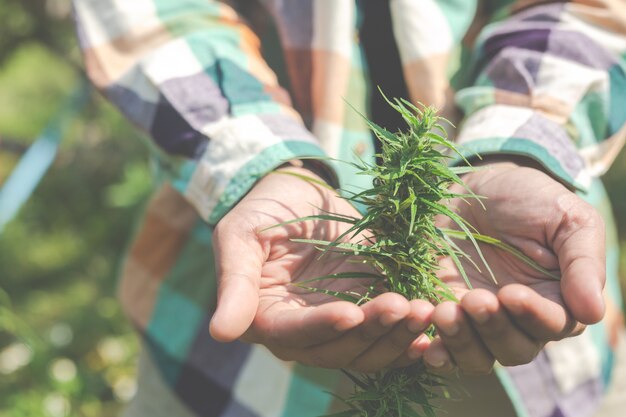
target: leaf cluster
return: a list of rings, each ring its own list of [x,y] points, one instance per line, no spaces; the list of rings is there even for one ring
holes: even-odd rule
[[[445,205],[445,201],[452,198],[479,198],[467,190],[467,194],[458,194],[448,191],[452,184],[464,185],[458,174],[468,171],[467,167],[454,168],[447,165],[449,151],[458,152],[455,146],[446,137],[446,132],[442,124],[448,122],[437,115],[435,110],[428,107],[421,109],[404,100],[398,99],[388,102],[407,122],[407,131],[392,133],[366,119],[371,129],[381,143],[381,153],[376,155],[379,162],[360,161],[353,164],[361,175],[367,175],[373,178],[373,187],[347,197],[351,201],[368,209],[362,218],[348,217],[330,213],[312,217],[316,220],[335,221],[351,224],[350,228],[333,242],[306,240],[301,241],[317,245],[325,253],[330,251],[358,257],[373,267],[379,274],[371,278],[376,281],[366,292],[366,296],[333,292],[336,297],[360,303],[365,302],[383,292],[394,292],[403,295],[408,299],[424,299],[436,303],[446,300],[456,301],[454,294],[437,276],[440,256],[450,256],[470,287],[469,281],[461,263],[463,257],[474,263],[459,248],[455,242],[435,224],[435,216],[447,216],[457,224],[462,234],[473,242],[480,254],[472,227]],[[331,277],[320,277],[313,280],[344,278],[343,274],[336,274]],[[312,287],[305,287],[313,291],[320,291]],[[358,235],[364,238],[355,241]],[[309,218],[294,221],[313,220]]]
[[[465,185],[459,175],[475,170],[468,164],[464,167],[448,167],[449,154],[461,155],[454,144],[447,139],[444,123],[449,123],[429,107],[420,108],[403,99],[386,100],[399,113],[406,123],[407,130],[392,133],[363,117],[381,144],[381,152],[376,155],[378,162],[359,161],[351,164],[361,174],[373,178],[372,187],[345,197],[368,211],[360,218],[325,212],[321,214],[292,220],[282,224],[306,221],[330,221],[348,224],[349,228],[334,241],[299,239],[293,241],[315,245],[322,253],[321,257],[330,252],[351,257],[371,266],[374,273],[344,272],[318,277],[295,284],[310,291],[322,293],[359,304],[364,303],[384,292],[395,292],[409,299],[424,299],[436,304],[446,300],[457,301],[453,291],[437,277],[440,257],[450,257],[470,289],[471,285],[461,261],[466,261],[480,273],[479,265],[455,244],[455,239],[470,240],[487,272],[495,282],[495,278],[482,254],[478,242],[489,245],[512,255],[538,271],[553,279],[560,278],[539,265],[519,250],[495,238],[483,235],[447,206],[446,201],[456,198],[481,202],[480,198]],[[374,375],[355,375],[345,372],[355,385],[353,393],[346,398],[340,398],[350,409],[327,417],[435,417],[435,410],[430,400],[448,392],[443,379],[429,373],[421,362],[407,368],[380,372]],[[338,292],[316,286],[316,282],[333,279],[355,279],[369,282],[362,291]],[[458,229],[440,228],[434,220],[439,217],[448,217]],[[466,193],[460,194],[450,191],[452,184],[459,184]],[[436,333],[432,325],[425,333],[431,337]],[[319,182],[299,176],[319,185]]]
[[[368,163],[364,161],[358,164],[361,174],[373,176],[373,186],[350,198],[368,207],[367,213],[352,227],[353,233],[369,232],[367,260],[384,276],[384,290],[401,294],[410,299],[424,299],[434,302],[456,299],[451,291],[436,275],[440,256],[450,256],[462,272],[463,268],[459,260],[464,254],[452,240],[439,230],[435,223],[435,217],[441,215],[449,217],[464,231],[471,235],[470,227],[464,220],[445,205],[446,199],[467,197],[448,191],[453,183],[464,185],[458,174],[458,170],[447,166],[448,157],[446,151],[456,151],[455,147],[447,138],[442,122],[447,122],[437,115],[434,109],[427,107],[422,110],[404,100],[389,102],[407,123],[408,130],[393,134],[372,122],[368,122],[372,130],[381,142],[382,150],[378,157],[379,163]]]
[[[363,217],[359,218],[330,213],[293,220],[293,222],[312,220],[335,221],[350,224],[348,230],[332,242],[305,239],[297,241],[316,245],[324,254],[330,252],[356,257],[372,267],[374,274],[340,273],[316,278],[296,284],[311,291],[321,292],[346,300],[361,304],[384,292],[395,292],[409,299],[424,299],[436,304],[445,300],[457,301],[452,290],[437,277],[440,257],[447,256],[452,259],[470,287],[469,281],[461,263],[462,257],[477,266],[435,222],[436,216],[447,216],[461,229],[455,238],[466,238],[472,241],[478,253],[482,256],[475,237],[477,233],[469,224],[446,206],[446,200],[454,198],[479,198],[465,187],[459,175],[472,169],[466,167],[458,168],[448,167],[449,152],[460,154],[455,146],[447,138],[443,123],[450,123],[437,115],[434,109],[427,107],[420,109],[402,98],[387,102],[400,114],[407,124],[407,130],[393,133],[366,119],[372,131],[381,142],[381,153],[376,155],[378,162],[359,161],[351,164],[362,174],[373,178],[372,187],[345,198],[368,209]],[[357,376],[346,373],[355,384],[355,393],[342,400],[350,409],[331,417],[376,417],[380,416],[435,417],[435,412],[429,401],[441,393],[444,384],[441,379],[431,374],[420,363],[404,369],[385,371],[372,376],[368,375]],[[372,284],[362,293],[335,292],[309,285],[318,280],[367,278]],[[451,184],[458,184],[467,190],[467,194],[457,194],[450,191]],[[426,332],[432,337],[435,331],[432,327]]]
[[[347,372],[343,372],[356,384],[353,394],[346,399],[338,399],[351,408],[325,417],[385,417],[392,416],[415,417],[436,417],[436,408],[430,405],[430,401],[440,396],[439,392],[443,391],[447,396],[446,381],[441,377],[428,373],[422,362],[406,368],[359,377]]]

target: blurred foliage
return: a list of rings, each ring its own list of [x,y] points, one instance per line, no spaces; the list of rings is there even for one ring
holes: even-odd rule
[[[620,240],[620,270],[622,293],[625,298],[625,306],[626,304],[626,148],[621,151],[617,159],[607,174],[602,178],[608,191],[617,225],[618,233]]]
[[[114,298],[116,273],[135,220],[151,187],[144,149],[138,132],[95,93],[73,123],[63,142],[56,162],[31,199],[0,237],[0,417],[84,417],[117,415],[123,403],[131,397],[135,388],[133,380],[137,343]],[[0,0],[0,183],[4,180],[28,145],[36,138],[80,77],[76,64],[79,60],[70,16],[69,0]],[[626,153],[621,157],[606,177],[622,236],[626,236]]]
[[[69,55],[74,39],[74,28],[68,22],[71,5],[69,0],[0,0],[0,65],[14,53],[24,42],[35,41],[44,45],[49,49],[63,55],[67,58],[71,56],[76,59],[76,50],[72,51],[73,55]]]
[[[115,299],[116,274],[135,221],[151,186],[145,152],[137,132],[104,100],[95,94],[76,117],[66,134],[55,163],[16,220],[9,224],[0,237],[0,417],[115,416],[133,393],[137,342]],[[44,128],[81,76],[77,68],[78,56],[68,0],[0,0],[0,182],[5,179],[23,152]]]
[[[603,178],[605,184],[610,193],[611,201],[618,225],[619,233],[623,238],[626,238],[626,147],[621,153],[609,171]],[[626,254],[622,258],[626,258]]]

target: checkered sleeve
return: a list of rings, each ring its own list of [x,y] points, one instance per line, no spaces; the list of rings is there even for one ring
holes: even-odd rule
[[[525,6],[517,10],[509,10],[509,16],[485,27],[478,39],[475,60],[475,80],[473,85],[457,92],[456,100],[466,115],[457,138],[467,155],[508,154],[530,157],[543,165],[553,176],[571,187],[586,190],[592,177],[602,174],[608,168],[626,140],[626,65],[626,5],[623,1],[599,0],[595,1],[544,2],[538,1],[513,2]]]
[[[288,160],[306,156],[319,156],[323,154],[316,140],[305,128],[300,117],[291,107],[288,94],[278,84],[276,77],[261,57],[259,39],[242,21],[234,9],[218,1],[206,0],[73,0],[79,39],[89,77],[98,88],[131,121],[150,134],[155,149],[160,155],[172,183],[209,223],[215,224],[252,186],[260,177]]]

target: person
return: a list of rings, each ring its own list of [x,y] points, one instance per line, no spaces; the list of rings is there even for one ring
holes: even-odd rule
[[[615,323],[621,305],[616,282],[614,235],[605,251],[604,221],[611,222],[604,192],[596,177],[607,168],[624,141],[625,98],[626,5],[615,0],[552,2],[537,1],[371,0],[259,0],[277,28],[286,74],[266,62],[259,39],[249,25],[264,26],[254,2],[197,0],[74,0],[79,39],[90,80],[132,121],[149,134],[164,180],[152,198],[125,264],[120,289],[121,302],[143,339],[138,394],[126,411],[126,416],[316,416],[342,408],[325,391],[342,390],[338,368],[369,372],[422,360],[436,372],[486,373],[497,359],[498,384],[492,376],[468,379],[474,402],[462,402],[463,415],[588,416],[595,411],[610,377]],[[460,304],[407,300],[395,294],[384,294],[361,306],[295,290],[291,282],[352,268],[346,261],[318,263],[315,249],[292,242],[293,237],[333,239],[342,227],[331,222],[305,222],[264,230],[273,225],[324,210],[357,216],[357,210],[335,193],[275,171],[304,174],[343,188],[367,186],[368,179],[341,165],[311,161],[307,158],[326,155],[346,160],[357,157],[371,161],[376,152],[370,131],[350,105],[392,130],[401,128],[373,89],[377,84],[387,94],[437,106],[447,118],[463,121],[455,136],[469,159],[479,152],[484,168],[463,177],[474,192],[485,197],[486,209],[454,200],[450,205],[483,233],[511,243],[542,266],[561,273],[561,281],[550,280],[501,252],[486,248],[485,254],[499,281],[499,287],[474,270],[471,291],[444,258],[442,279],[459,290]],[[433,322],[441,335],[430,342],[421,332]],[[454,403],[441,404],[455,415]]]

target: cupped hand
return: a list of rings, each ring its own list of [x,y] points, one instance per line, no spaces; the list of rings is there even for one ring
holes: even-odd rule
[[[500,162],[483,167],[478,171],[466,175],[463,180],[478,195],[484,197],[484,208],[476,201],[456,199],[449,202],[453,209],[484,235],[494,237],[517,248],[539,265],[562,278],[556,280],[522,262],[518,258],[495,247],[481,244],[482,251],[498,283],[493,282],[470,243],[462,241],[458,244],[475,259],[482,272],[469,265],[465,267],[473,287],[470,291],[450,259],[443,259],[441,279],[455,289],[461,304],[446,302],[437,306],[432,318],[440,334],[425,352],[425,361],[432,369],[447,372],[457,367],[467,373],[485,373],[490,371],[495,359],[504,365],[517,365],[530,362],[547,342],[579,334],[586,325],[602,320],[605,308],[602,293],[605,277],[604,223],[595,209],[558,182],[538,169],[507,162]],[[449,219],[443,219],[440,226],[454,228]],[[452,191],[464,192],[455,186]]]
[[[218,282],[218,304],[210,325],[211,334],[217,340],[227,342],[237,339],[265,345],[279,358],[325,368],[342,368],[366,372],[372,372],[394,365],[412,363],[428,341],[421,333],[429,324],[434,307],[430,303],[415,300],[409,301],[397,294],[383,294],[360,306],[320,292],[313,292],[294,285],[318,277],[344,272],[373,272],[353,257],[324,255],[311,244],[295,242],[291,239],[309,239],[333,241],[349,227],[346,223],[325,221],[307,221],[283,224],[294,219],[330,212],[353,217],[360,216],[355,208],[333,191],[286,173],[302,175],[320,180],[315,174],[302,168],[293,167],[282,169],[265,177],[217,224],[213,238]],[[367,279],[327,279],[307,285],[331,291],[362,293]]]

